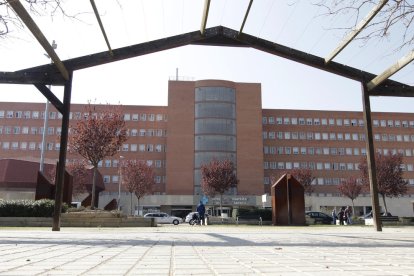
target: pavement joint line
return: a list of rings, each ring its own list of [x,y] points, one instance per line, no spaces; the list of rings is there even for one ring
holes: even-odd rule
[[[138,265],[146,256],[158,243],[159,245],[160,239],[156,240],[158,241],[153,242],[151,246],[147,248],[141,256],[137,259],[133,265],[129,267],[129,269],[123,274],[125,275],[129,275],[134,269],[134,268],[138,266]]]

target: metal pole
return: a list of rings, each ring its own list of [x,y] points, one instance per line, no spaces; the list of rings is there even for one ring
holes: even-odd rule
[[[41,173],[44,173],[44,162],[46,146],[46,137],[48,125],[48,120],[49,106],[49,102],[47,99],[44,115],[44,120],[42,138],[41,152],[40,161],[40,169],[39,169]],[[48,85],[49,90],[51,89],[51,85]]]
[[[117,210],[120,211],[120,207],[121,193],[122,174],[122,161],[124,158],[124,156],[120,156],[119,159],[120,157],[119,168],[119,173],[118,190],[118,195],[117,206]]]
[[[44,120],[42,138],[41,154],[40,159],[40,167],[39,169],[42,174],[44,173],[44,162],[46,147],[46,138],[48,126],[49,110],[49,100],[47,100],[46,103],[44,115]],[[55,50],[57,49],[57,45],[55,41],[54,39],[51,46]],[[50,60],[51,63],[54,63],[53,62],[49,55],[47,54],[45,54]],[[48,85],[48,88],[51,92],[51,85]]]

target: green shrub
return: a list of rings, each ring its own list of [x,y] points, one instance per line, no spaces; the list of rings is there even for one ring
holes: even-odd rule
[[[54,200],[44,199],[35,201],[33,200],[0,200],[0,216],[3,217],[52,217],[54,210]],[[63,203],[62,206],[62,212],[66,212],[68,208],[67,204]]]

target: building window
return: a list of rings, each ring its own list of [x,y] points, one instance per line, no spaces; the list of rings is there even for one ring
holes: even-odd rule
[[[122,147],[122,151],[129,151],[129,144],[123,144]]]
[[[18,142],[12,142],[11,145],[12,150],[18,150]]]
[[[312,125],[313,124],[312,119],[313,118],[307,118],[306,121],[307,126],[308,125]]]
[[[4,150],[8,150],[10,147],[10,143],[8,142],[3,142],[2,145],[2,147]]]
[[[290,118],[289,117],[285,117],[284,119],[284,123],[285,125],[289,125],[290,123]]]
[[[281,117],[277,117],[277,123],[278,125],[282,125],[283,121],[282,123],[282,118]]]
[[[299,118],[299,125],[305,125],[305,119],[303,118]]]
[[[386,127],[386,120],[381,120],[380,123],[381,128],[382,127]]]
[[[269,139],[275,139],[275,132],[269,132]]]
[[[131,144],[131,151],[136,152],[137,150],[137,144]]]
[[[350,120],[348,119],[344,119],[344,126],[350,126]]]
[[[26,150],[27,148],[27,142],[21,142],[20,145],[20,149],[22,150]]]
[[[109,168],[110,166],[111,168],[111,160],[105,160],[105,167]]]
[[[314,118],[313,120],[313,124],[316,125],[320,125],[320,119],[318,118]]]
[[[5,113],[4,110],[0,110],[0,118],[4,118]]]
[[[275,124],[275,120],[274,117],[268,117],[268,123],[271,124]]]
[[[7,111],[6,119],[7,118],[13,118],[13,111]]]
[[[104,175],[103,178],[103,182],[106,184],[110,183],[110,176],[108,175]]]
[[[149,152],[153,152],[153,144],[148,144],[146,148],[146,151]]]
[[[49,112],[49,118],[52,119],[56,119],[56,112]]]
[[[358,121],[356,119],[352,119],[351,121],[351,125],[354,126],[358,126]]]
[[[394,124],[393,120],[388,120],[387,126],[389,127],[393,127]]]
[[[140,114],[140,120],[142,121],[146,121],[146,114]]]
[[[24,114],[24,118],[26,119],[30,119],[31,112],[29,111],[25,111]]]
[[[36,148],[36,143],[34,142],[30,142],[29,145],[29,149],[31,150],[35,150]]]
[[[291,118],[291,124],[293,125],[297,125],[298,121],[297,122],[297,118]]]
[[[13,126],[13,134],[20,134],[20,127],[19,126],[15,126],[14,128]]]
[[[267,117],[262,117],[262,124],[267,124]]]
[[[327,125],[327,119],[326,118],[322,118],[321,123],[323,125]]]
[[[149,114],[148,119],[150,121],[155,121],[155,114]]]
[[[342,126],[342,119],[337,119],[336,122],[337,126]]]
[[[138,121],[139,119],[139,115],[137,114],[133,114],[132,117],[132,121]]]
[[[157,114],[156,117],[156,121],[162,121],[163,119],[163,115],[161,114]]]
[[[395,123],[395,127],[400,127],[401,126],[401,122],[398,120],[396,120]]]

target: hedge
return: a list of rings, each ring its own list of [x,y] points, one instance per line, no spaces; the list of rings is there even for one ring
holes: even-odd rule
[[[248,217],[262,217],[262,220],[265,221],[271,221],[272,219],[272,210],[270,209],[249,208],[248,208],[241,208],[238,210],[238,214],[239,216]]]
[[[0,199],[0,216],[3,217],[52,217],[54,210],[54,200],[46,199],[36,200],[38,201],[30,200],[4,200]],[[66,212],[68,208],[67,204],[63,203],[62,206],[62,213]]]

